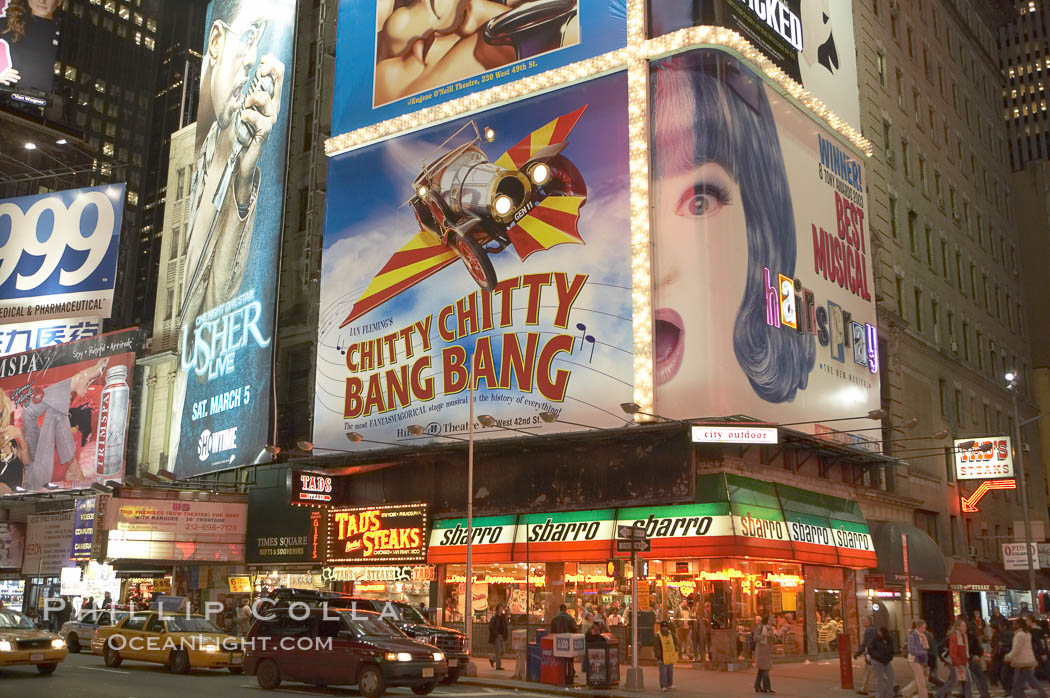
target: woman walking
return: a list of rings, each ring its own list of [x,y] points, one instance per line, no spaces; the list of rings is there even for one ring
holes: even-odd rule
[[[757,672],[754,684],[755,693],[776,693],[771,689],[769,673],[772,665],[772,651],[771,644],[773,637],[773,630],[768,624],[768,615],[762,617],[759,625],[754,631],[754,655]]]
[[[929,649],[929,645],[926,633],[926,622],[920,619],[913,622],[912,629],[907,639],[908,664],[914,675],[913,682],[904,687],[901,692],[905,697],[916,696],[920,698],[927,698],[928,694],[926,675]]]
[[[967,624],[963,616],[959,616],[950,629],[948,637],[949,649],[949,674],[948,678],[935,694],[937,698],[943,698],[948,695],[957,684],[962,683],[964,698],[972,698],[972,684],[968,670],[969,656],[967,633]]]
[[[1046,698],[1047,694],[1034,676],[1034,670],[1037,663],[1033,647],[1030,629],[1026,621],[1022,618],[1018,618],[1014,623],[1014,631],[1011,651],[1003,658],[1014,670],[1011,694],[1013,698],[1025,698],[1026,688],[1031,687],[1038,691],[1041,698]]]

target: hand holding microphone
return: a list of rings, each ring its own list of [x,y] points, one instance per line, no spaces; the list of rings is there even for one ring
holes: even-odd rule
[[[272,55],[268,54],[261,59],[255,75],[247,90],[235,125],[237,141],[242,147],[235,183],[235,192],[238,203],[247,203],[250,198],[255,171],[263,146],[279,115],[285,65]]]

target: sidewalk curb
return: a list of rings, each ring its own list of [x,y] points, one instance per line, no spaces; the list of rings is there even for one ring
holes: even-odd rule
[[[631,691],[624,689],[593,689],[583,685],[572,688],[555,686],[536,682],[528,682],[509,679],[505,680],[480,677],[462,677],[455,683],[465,685],[517,690],[561,696],[601,696],[605,698],[636,698],[647,695],[647,691]]]

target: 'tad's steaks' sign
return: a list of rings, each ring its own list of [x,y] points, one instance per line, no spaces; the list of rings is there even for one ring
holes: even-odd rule
[[[426,562],[427,532],[426,504],[409,505],[328,509],[328,563],[381,564],[392,562]]]

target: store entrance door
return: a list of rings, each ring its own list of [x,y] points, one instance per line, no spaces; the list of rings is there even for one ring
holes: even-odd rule
[[[946,634],[947,630],[951,623],[951,600],[948,592],[940,591],[920,591],[921,617],[926,621],[929,628],[937,639],[942,639]]]

